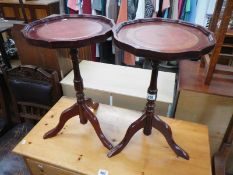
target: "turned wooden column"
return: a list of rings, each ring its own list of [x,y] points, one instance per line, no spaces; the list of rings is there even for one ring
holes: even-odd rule
[[[145,123],[144,127],[143,132],[145,135],[150,135],[151,133],[152,128],[152,124],[155,113],[155,104],[157,97],[157,85],[158,71],[158,67],[160,62],[156,61],[151,61],[152,67],[152,71],[150,83],[147,93],[147,99],[146,110],[146,114],[147,118],[145,119]]]
[[[74,81],[74,86],[76,93],[77,103],[79,104],[78,109],[79,107],[80,117],[80,123],[85,124],[87,123],[87,119],[88,118],[84,117],[83,110],[81,110],[81,105],[85,103],[84,92],[83,93],[84,88],[83,84],[83,80],[80,73],[79,63],[78,56],[78,52],[77,48],[71,48],[70,51],[70,53],[73,65],[74,78],[73,83]]]

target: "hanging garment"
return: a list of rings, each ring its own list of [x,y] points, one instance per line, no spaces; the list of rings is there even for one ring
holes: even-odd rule
[[[146,4],[145,0],[139,0],[138,5],[137,11],[136,14],[136,18],[134,19],[141,19],[145,18],[146,5],[145,2]],[[141,58],[137,57],[134,59],[138,60]]]
[[[192,22],[190,23],[195,23],[195,19],[197,10],[197,1],[199,0],[191,0],[191,2],[190,7],[191,5],[190,9],[191,7],[189,15],[187,17],[187,21]]]
[[[107,17],[114,20],[115,22],[117,19],[117,1],[115,0],[107,0],[106,5],[106,17]]]
[[[169,9],[168,8],[164,10],[163,18],[168,18],[169,13]]]
[[[184,0],[183,3],[181,13],[179,19],[184,20],[186,9],[186,4],[187,0]]]
[[[68,6],[71,10],[78,11],[78,7],[77,2],[79,0],[68,0],[67,3],[67,8]]]
[[[207,11],[206,13],[209,15],[213,15],[215,7],[215,5],[217,0],[209,0]]]
[[[99,49],[100,55],[100,62],[105,63],[115,64],[114,63],[114,56],[112,50],[112,41],[106,41],[102,43],[101,43],[99,47],[101,48]]]
[[[206,17],[206,13],[208,8],[209,2],[209,0],[204,0],[206,1],[200,0],[198,0],[197,5],[197,12],[199,13],[196,13],[195,23],[200,25],[205,26]]]
[[[106,0],[102,0],[101,5],[102,3],[102,13],[100,13],[104,16],[106,16]]]
[[[122,61],[127,65],[135,65],[135,56],[125,51],[126,52],[122,53],[123,51],[117,48],[116,49],[116,58],[115,62],[117,65],[117,63],[121,64],[122,62]],[[123,22],[128,20],[128,7],[127,9],[128,5],[126,4],[128,4],[127,0],[122,0],[117,21],[117,23]],[[122,55],[124,56],[122,59]]]
[[[163,0],[162,7],[162,11],[164,11],[166,9],[170,7],[170,0]]]
[[[112,41],[104,41],[106,42],[99,43],[99,51],[100,61],[106,63],[113,63],[113,61],[112,61],[114,57],[112,50],[113,50],[112,47]],[[107,0],[101,0],[101,2],[102,8],[101,15],[106,16],[106,14]],[[98,11],[97,12],[98,14]]]
[[[156,1],[158,0],[151,0],[151,2],[156,12]]]
[[[92,55],[95,55],[95,61],[100,61],[99,56],[100,58],[99,49],[99,43],[96,43],[96,47],[95,50],[96,52]],[[95,15],[97,15],[97,12],[94,8],[93,10],[93,5],[94,1],[97,1],[95,0],[91,0],[91,5],[92,3],[91,7],[92,5],[92,13],[90,14]]]
[[[145,0],[145,18],[150,18],[153,16],[155,9],[154,11],[154,7],[151,1],[152,0]]]
[[[171,7],[170,0],[163,0],[162,9],[163,16],[164,18],[168,18],[170,10],[170,5]]]
[[[179,0],[179,4],[178,8],[179,12],[179,19],[180,19],[183,12],[186,1],[187,0]]]
[[[152,0],[155,1],[155,7],[156,5],[155,11],[158,12],[159,10],[159,8],[160,0]],[[154,3],[153,2],[153,4],[154,4]]]
[[[65,14],[65,7],[64,0],[60,0],[59,2],[59,6],[60,14]]]
[[[93,0],[92,5],[92,9],[100,11],[102,11],[102,0]]]
[[[138,2],[138,6],[136,14],[136,19],[144,18],[145,16],[145,0],[139,0]]]
[[[163,15],[162,7],[163,3],[163,0],[159,0],[159,9],[157,15],[157,17],[162,17]]]
[[[67,5],[69,8],[69,13],[72,14],[82,14],[82,2],[83,4],[82,0],[74,0],[76,1],[72,0],[68,0]],[[71,6],[68,6],[69,5]]]
[[[82,14],[82,4],[83,6],[82,2],[83,4],[82,0],[75,0],[75,4],[74,5],[74,0],[72,0],[72,3],[71,0],[68,0],[69,4],[67,3],[67,7],[69,5],[69,9],[70,7],[69,12],[71,14]],[[79,48],[79,58],[81,59],[90,60],[92,59],[92,55],[91,48],[90,46],[84,46],[86,47]],[[70,6],[71,5],[73,6]]]
[[[83,1],[82,10],[84,14],[92,14],[91,1],[92,0],[85,0]],[[92,60],[95,61],[96,61],[96,45],[94,44],[92,45],[91,46],[91,52]]]
[[[173,0],[170,0],[170,7],[167,9],[169,9],[168,12],[168,18],[171,18],[173,7],[172,9],[173,5]]]
[[[131,66],[135,66],[135,55],[132,54],[126,51],[124,51],[124,64],[127,65]]]
[[[132,20],[135,19],[136,15],[136,13],[138,6],[138,0],[128,0],[128,20]]]
[[[172,13],[171,18],[174,19],[178,19],[178,4],[179,0],[173,0]]]
[[[145,18],[149,18],[153,17],[155,10],[154,6],[151,0],[145,0],[145,12],[144,16]],[[138,61],[140,60],[144,60],[143,63],[143,68],[148,68],[148,64],[145,63],[151,62],[147,59],[142,57],[136,57],[137,62]]]
[[[83,14],[83,2],[84,0],[78,0],[78,4],[77,5],[78,5],[79,14]],[[86,0],[85,0],[86,1]]]
[[[157,16],[158,8],[159,4],[158,6],[159,2],[159,0],[151,0],[151,2],[154,8],[154,12],[152,16],[152,17],[156,17]]]
[[[128,4],[127,0],[122,0],[121,3],[118,16],[117,23],[123,22],[128,20],[128,9],[127,4]]]
[[[128,13],[127,2],[128,4],[127,0],[122,0],[121,3],[118,16],[117,22],[116,22],[117,24],[121,22],[127,21]],[[116,52],[115,55],[115,64],[119,65],[123,64],[121,63],[124,62],[124,51],[116,47],[115,52]]]
[[[185,21],[189,21],[191,10],[191,2],[192,1],[188,0],[186,2],[185,8],[185,12],[184,19]]]
[[[79,14],[79,11],[78,10],[76,11],[72,9],[69,8],[69,14]]]
[[[91,14],[92,12],[91,4],[91,0],[83,0],[83,2],[82,9],[84,14]]]

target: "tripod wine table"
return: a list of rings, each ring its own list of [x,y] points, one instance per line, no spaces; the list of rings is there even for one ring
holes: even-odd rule
[[[74,85],[76,92],[77,102],[69,108],[63,111],[60,117],[59,122],[56,127],[49,131],[44,135],[44,139],[48,138],[53,137],[62,129],[67,121],[71,118],[75,116],[79,115],[81,124],[86,124],[89,120],[93,127],[94,127],[95,131],[102,143],[107,149],[111,149],[113,146],[103,134],[99,124],[98,120],[94,114],[89,108],[90,107],[94,109],[98,109],[98,104],[93,102],[90,98],[85,100],[83,89],[83,81],[80,73],[78,59],[78,53],[77,48],[93,44],[99,42],[103,42],[112,35],[113,22],[109,19],[102,16],[84,15],[61,15],[63,16],[58,16],[44,19],[37,21],[31,23],[26,26],[23,31],[24,36],[31,44],[43,47],[54,48],[70,48],[70,53],[73,65],[74,75]]]
[[[197,58],[210,52],[213,48],[215,44],[215,39],[213,33],[202,27],[181,21],[157,18],[152,19],[142,19],[121,23],[114,27],[113,31],[115,44],[120,48],[129,52],[137,56],[145,57],[152,61],[152,71],[150,84],[148,90],[146,109],[145,113],[138,119],[130,125],[123,140],[120,143],[110,150],[108,157],[114,156],[123,150],[135,133],[144,127],[143,132],[146,135],[150,135],[152,128],[155,128],[163,134],[169,145],[176,154],[176,155],[188,160],[189,156],[182,148],[175,143],[170,126],[160,119],[155,113],[155,103],[157,95],[157,86],[158,66],[161,61],[171,61],[175,60]]]

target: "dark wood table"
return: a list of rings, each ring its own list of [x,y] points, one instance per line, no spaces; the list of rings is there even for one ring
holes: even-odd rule
[[[118,47],[136,55],[150,59],[152,66],[152,71],[150,84],[148,90],[146,109],[145,113],[138,119],[130,125],[123,140],[111,150],[108,154],[109,157],[113,156],[122,151],[136,132],[144,127],[143,133],[150,136],[152,128],[155,128],[163,134],[170,147],[179,156],[185,159],[189,159],[189,155],[181,147],[177,145],[173,138],[170,126],[160,119],[158,115],[155,114],[155,103],[157,96],[157,86],[158,66],[161,61],[169,61],[196,58],[208,53],[212,50],[215,44],[215,39],[213,33],[206,29],[200,26],[176,20],[156,18],[152,19],[140,19],[121,23],[114,27],[114,42]]]
[[[75,116],[79,115],[81,124],[86,124],[88,120],[94,127],[95,131],[102,143],[106,148],[111,149],[113,146],[103,134],[99,124],[98,120],[94,114],[89,108],[90,107],[94,109],[94,110],[98,108],[98,104],[93,102],[90,98],[86,99],[85,98],[83,90],[83,83],[82,78],[80,72],[78,58],[78,53],[77,49],[84,46],[93,44],[99,42],[103,42],[112,35],[112,28],[113,24],[112,20],[102,16],[82,15],[61,15],[63,16],[58,16],[44,19],[37,21],[31,23],[24,28],[23,33],[28,42],[35,45],[44,47],[53,48],[70,48],[70,53],[73,65],[74,75],[74,85],[76,92],[77,102],[69,108],[62,112],[59,122],[56,127],[45,134],[44,137],[46,139],[55,136],[64,126],[67,121],[71,118]]]

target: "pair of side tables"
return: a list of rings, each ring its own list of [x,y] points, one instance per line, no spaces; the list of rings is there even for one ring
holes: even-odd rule
[[[157,95],[157,86],[158,66],[161,61],[170,61],[175,60],[196,58],[208,53],[212,50],[215,44],[215,39],[213,33],[203,27],[177,20],[163,19],[159,18],[145,19],[140,19],[121,23],[115,26],[112,20],[102,16],[84,15],[63,15],[44,19],[30,23],[24,28],[23,33],[28,42],[34,45],[51,48],[70,48],[70,53],[73,65],[74,75],[74,85],[76,92],[77,102],[67,109],[62,112],[60,118],[59,122],[56,127],[44,134],[44,139],[56,136],[70,118],[78,115],[80,119],[80,124],[86,124],[89,120],[97,135],[104,146],[110,150],[107,157],[111,157],[121,152],[136,132],[143,128],[143,133],[149,136],[153,127],[163,134],[167,142],[176,155],[188,160],[189,156],[181,147],[176,144],[172,136],[172,132],[170,126],[160,119],[155,113],[155,103]],[[105,136],[101,129],[97,118],[90,108],[96,110],[98,107],[98,103],[94,103],[90,98],[86,99],[83,90],[83,81],[80,73],[78,59],[78,53],[77,48],[101,42],[102,42],[113,35],[114,43],[120,48],[138,56],[145,57],[151,60],[152,68],[151,81],[147,93],[147,98],[146,109],[143,115],[130,125],[122,141],[114,147]],[[136,77],[132,77],[132,82],[137,81]]]

